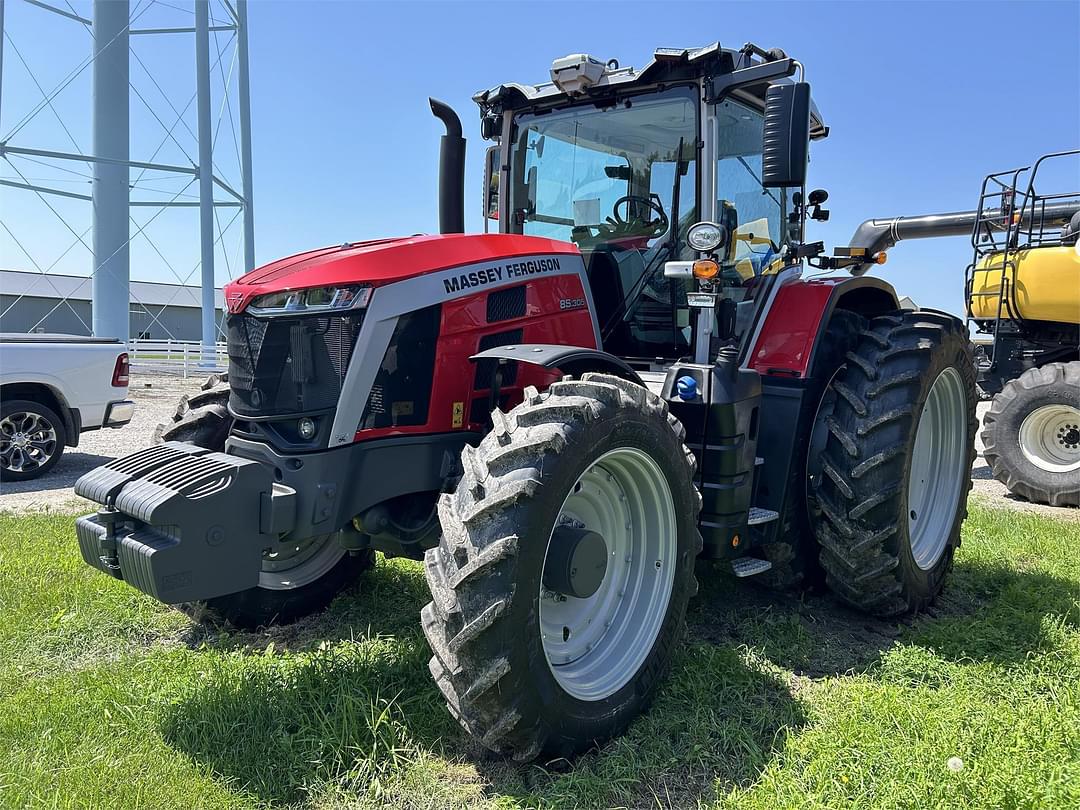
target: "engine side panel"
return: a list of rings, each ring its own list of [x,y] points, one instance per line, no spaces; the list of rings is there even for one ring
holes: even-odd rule
[[[471,362],[468,358],[482,350],[511,343],[559,343],[595,348],[600,340],[581,255],[575,252],[502,258],[442,270],[378,288],[373,295],[344,384],[330,439],[330,446],[385,436],[475,429],[486,421],[491,408],[494,361]],[[364,429],[359,423],[373,390],[387,369],[386,356],[398,320],[419,309],[436,305],[442,308],[432,378],[418,382],[432,387],[426,423],[414,425],[393,425]],[[521,364],[505,367],[498,404],[512,403],[526,385],[544,386],[557,378],[554,372]],[[389,402],[383,407],[408,409],[408,404]]]

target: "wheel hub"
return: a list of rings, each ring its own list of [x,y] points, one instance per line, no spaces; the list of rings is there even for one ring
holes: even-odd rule
[[[607,569],[607,547],[602,536],[596,532],[567,522],[558,526],[553,530],[545,563],[543,585],[553,593],[583,599],[592,596],[600,587]]]
[[[1066,473],[1080,470],[1080,409],[1064,404],[1049,404],[1035,409],[1025,417],[1019,430],[1018,441],[1022,452],[1029,462],[1042,470],[1053,473]]]

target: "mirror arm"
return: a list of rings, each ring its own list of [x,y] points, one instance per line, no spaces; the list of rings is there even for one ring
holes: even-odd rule
[[[721,101],[734,91],[743,87],[767,83],[792,76],[800,65],[795,59],[787,58],[775,61],[760,63],[724,74],[707,78],[705,87],[706,103],[712,104]]]

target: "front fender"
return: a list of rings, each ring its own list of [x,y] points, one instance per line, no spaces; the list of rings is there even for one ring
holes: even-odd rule
[[[645,384],[637,373],[622,359],[601,350],[583,347],[546,344],[513,344],[489,349],[471,356],[469,360],[476,361],[484,359],[515,360],[550,369],[558,369],[567,374],[578,376],[587,372],[604,372],[629,380],[644,387]]]

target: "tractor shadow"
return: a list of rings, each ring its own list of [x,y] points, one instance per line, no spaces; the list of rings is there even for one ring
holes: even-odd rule
[[[426,666],[430,653],[419,626],[418,612],[429,597],[420,564],[381,561],[323,614],[289,626],[252,634],[206,625],[193,625],[185,641],[192,648],[215,652],[162,711],[157,724],[166,743],[213,771],[230,788],[269,804],[307,804],[326,783],[361,796],[419,760],[443,759],[455,773],[464,769],[487,797],[511,796],[527,804],[568,802],[572,806],[692,805],[715,798],[717,791],[752,784],[785,743],[786,735],[806,723],[802,707],[783,679],[747,665],[737,649],[709,644],[683,645],[652,708],[622,736],[571,761],[521,764],[488,753],[462,731],[449,714]]]
[[[750,649],[800,678],[819,678],[872,671],[890,649],[903,645],[920,646],[949,661],[961,663],[986,662],[1008,665],[1023,663],[1031,655],[1053,648],[1057,642],[1050,635],[1054,626],[1080,627],[1080,595],[1075,583],[1040,571],[961,560],[954,567],[938,600],[920,615],[881,619],[849,609],[822,589],[799,593],[778,593],[712,570],[700,571],[701,593],[688,618],[691,638],[723,646]]]
[[[419,563],[381,561],[323,614],[295,624],[258,633],[241,633],[200,625],[189,631],[190,646],[215,652],[162,711],[158,726],[166,742],[217,774],[228,787],[267,804],[308,803],[328,784],[348,795],[369,795],[373,785],[397,784],[411,767],[443,769],[445,779],[463,779],[489,798],[509,797],[529,806],[692,806],[715,801],[732,789],[750,786],[808,721],[799,692],[810,679],[873,671],[895,645],[919,645],[950,661],[1019,664],[1031,653],[1053,646],[1053,627],[1080,625],[1075,584],[1042,573],[962,561],[956,567],[937,606],[912,620],[878,620],[850,611],[825,594],[778,594],[719,573],[711,563],[699,563],[700,594],[688,613],[689,643],[682,645],[654,705],[620,737],[569,762],[519,764],[484,752],[451,718],[426,668],[429,652],[416,618],[428,595]]]

